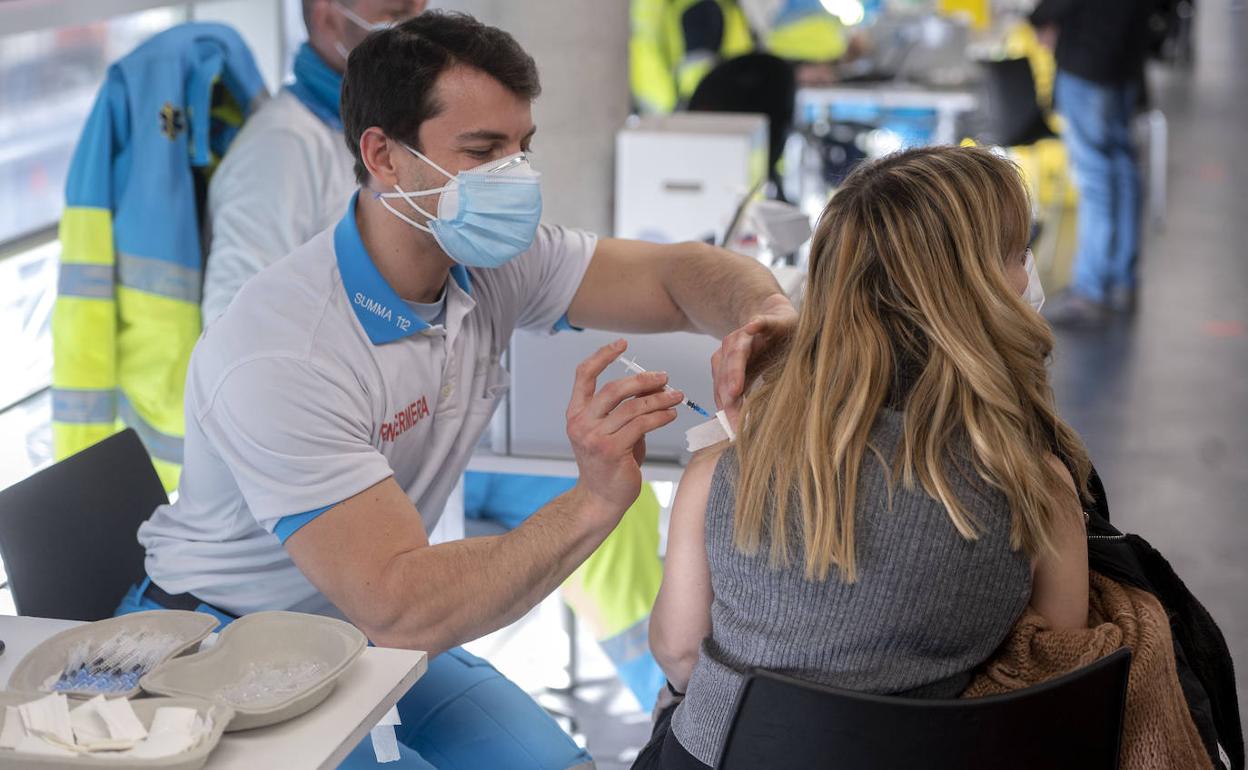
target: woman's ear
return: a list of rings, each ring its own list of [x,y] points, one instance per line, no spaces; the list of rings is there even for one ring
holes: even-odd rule
[[[1027,257],[1024,253],[1023,257],[1015,257],[1007,258],[1005,264],[1005,270],[1007,281],[1015,293],[1020,297],[1025,296],[1029,282],[1027,262]]]

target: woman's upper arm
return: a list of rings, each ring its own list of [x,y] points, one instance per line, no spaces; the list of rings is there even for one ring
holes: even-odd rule
[[[721,449],[709,448],[695,455],[683,475],[673,504],[663,578],[650,623],[652,645],[669,651],[695,649],[710,631],[710,605],[713,597],[705,545],[705,516],[711,481]]]
[[[1070,629],[1087,627],[1089,581],[1086,530],[1082,510],[1069,470],[1054,456],[1050,455],[1047,460],[1068,487],[1069,495],[1065,496],[1056,521],[1053,534],[1054,551],[1040,555],[1035,564],[1031,604],[1034,609],[1047,619],[1054,629]]]

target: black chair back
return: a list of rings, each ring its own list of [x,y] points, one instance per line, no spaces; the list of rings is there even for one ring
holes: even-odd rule
[[[690,98],[687,109],[692,112],[762,113],[769,119],[769,169],[773,169],[781,155],[793,123],[796,95],[796,81],[792,65],[773,55],[762,53],[752,53],[724,61],[713,68],[701,81]]]
[[[169,502],[142,442],[132,429],[126,429],[0,492],[0,551],[18,613],[23,615],[89,621],[110,617],[127,588],[144,577],[144,549],[137,543],[136,530],[158,505]]]
[[[861,770],[963,770],[973,768],[1112,770],[1117,769],[1131,652],[1124,647],[1078,671],[1023,690],[986,698],[933,700],[872,695],[813,685],[761,670],[751,675],[743,686],[718,767],[722,770],[765,768],[772,770]]]
[[[1043,110],[1039,105],[1036,87],[1030,62],[1025,58],[983,62],[985,98],[985,127],[980,137],[987,143],[1003,146],[1024,146],[1055,135],[1049,127]]]

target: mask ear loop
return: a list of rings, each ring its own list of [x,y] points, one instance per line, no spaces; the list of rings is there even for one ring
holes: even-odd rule
[[[386,200],[389,197],[402,197],[413,208],[430,219],[434,218],[427,213],[424,209],[415,204],[409,199],[407,194],[400,190],[398,194],[390,193],[385,194],[379,193],[374,193],[374,197],[391,213],[403,221],[415,228],[433,235],[433,231],[425,224],[419,223],[399,211]]]
[[[339,13],[352,22],[367,33],[389,29],[397,25],[392,21],[369,22],[346,6],[336,0],[332,4]]]
[[[426,163],[451,180],[455,180],[456,177],[448,172],[419,151],[406,144],[401,144],[407,151]]]
[[[397,184],[392,187],[396,191],[392,193],[374,193],[374,197],[379,200],[386,209],[396,216],[410,225],[429,234],[433,234],[432,229],[425,224],[421,224],[400,212],[388,202],[388,198],[400,198],[415,210],[430,220],[436,219],[436,216],[428,212],[412,200],[413,196],[420,197],[444,193],[454,188],[456,178],[426,156],[408,145],[402,144],[404,149],[429,165],[449,179],[451,183],[438,188],[418,191],[404,191]]]

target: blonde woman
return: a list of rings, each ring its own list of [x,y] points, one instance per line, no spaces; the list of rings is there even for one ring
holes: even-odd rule
[[[814,238],[804,305],[786,350],[765,369],[744,404],[736,447],[697,456],[684,476],[674,505],[665,574],[650,626],[650,644],[674,691],[687,693],[672,715],[669,709],[635,767],[706,768],[716,763],[743,673],[754,666],[841,688],[918,697],[956,697],[1030,604],[1057,628],[1083,627],[1088,611],[1088,566],[1081,500],[1090,468],[1084,445],[1056,413],[1045,364],[1054,343],[1048,327],[1026,298],[1039,288],[1029,256],[1030,205],[1014,165],[984,150],[946,147],[907,151],[862,167],[849,177],[823,213]]]

